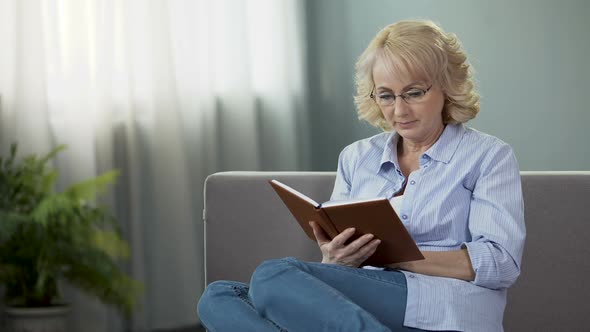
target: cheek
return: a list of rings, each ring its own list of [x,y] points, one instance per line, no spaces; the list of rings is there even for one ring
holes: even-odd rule
[[[442,115],[445,102],[445,98],[443,94],[442,93],[436,97],[439,97],[435,99],[433,108],[437,110],[438,110],[438,115]]]
[[[389,109],[384,110],[382,109],[381,108],[381,113],[386,120],[390,121],[393,117],[394,111]]]

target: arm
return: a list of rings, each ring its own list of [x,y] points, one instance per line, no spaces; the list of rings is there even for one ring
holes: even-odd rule
[[[457,250],[441,252],[425,251],[421,251],[425,258],[424,260],[407,262],[389,265],[389,267],[396,268],[426,275],[437,276],[460,279],[468,281],[472,281],[475,280],[475,273],[472,267],[470,258],[466,249],[460,249],[462,250]]]
[[[428,275],[454,278],[471,281],[476,285],[492,289],[506,288],[513,284],[520,273],[520,265],[525,235],[522,194],[518,167],[510,146],[503,144],[499,144],[486,151],[486,158],[473,172],[473,182],[471,199],[469,204],[468,227],[470,239],[462,245],[460,250],[454,250],[443,252],[423,252],[425,260],[392,265],[392,267]]]
[[[487,153],[488,158],[481,165],[472,195],[468,220],[468,226],[471,237],[471,241],[464,243],[462,247],[467,249],[475,274],[474,284],[491,289],[502,289],[510,287],[516,280],[520,274],[520,268],[526,233],[524,221],[524,206],[518,165],[511,148],[505,144],[501,144]]]

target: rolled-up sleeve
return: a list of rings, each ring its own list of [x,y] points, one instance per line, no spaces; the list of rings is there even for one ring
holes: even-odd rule
[[[508,145],[503,144],[496,147],[486,155],[486,159],[478,170],[470,207],[468,226],[471,234],[471,241],[462,245],[467,248],[476,277],[473,282],[477,285],[491,289],[500,289],[507,288],[513,284],[519,276],[525,237],[524,208],[520,176],[518,165],[512,150]]]

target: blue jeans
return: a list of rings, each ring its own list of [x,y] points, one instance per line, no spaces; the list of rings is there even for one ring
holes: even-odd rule
[[[210,332],[225,331],[356,331],[421,331],[403,326],[407,292],[405,276],[400,271],[388,271],[370,270],[327,264],[304,262],[292,258],[265,261],[257,268],[252,277],[250,285],[238,282],[224,281],[213,282],[207,287],[198,304],[198,313],[202,323]]]

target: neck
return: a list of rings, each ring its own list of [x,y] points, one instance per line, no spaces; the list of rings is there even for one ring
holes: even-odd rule
[[[442,134],[444,130],[445,126],[443,124],[439,129],[424,139],[419,141],[412,140],[401,137],[398,146],[399,152],[401,155],[412,154],[421,154],[429,149],[439,138]]]

